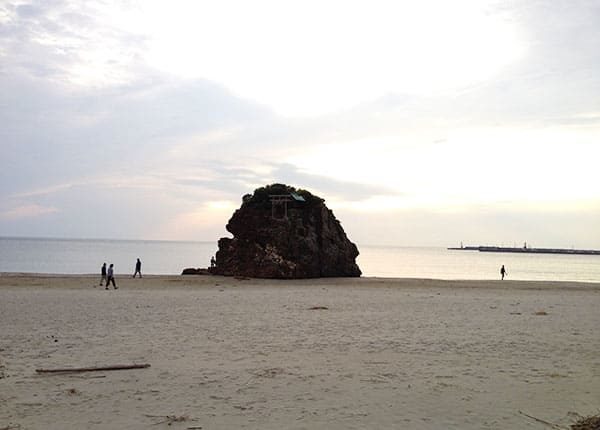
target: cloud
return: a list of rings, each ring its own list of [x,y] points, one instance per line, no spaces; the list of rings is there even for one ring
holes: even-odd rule
[[[63,183],[86,180],[91,177],[111,175],[120,172],[148,174],[152,165],[163,169],[169,152],[180,140],[232,125],[239,126],[270,115],[263,108],[233,97],[221,87],[206,81],[174,82],[163,76],[154,75],[154,83],[149,87],[143,82],[118,89],[93,91],[57,85],[46,80],[18,77],[0,79],[0,92],[4,95],[0,110],[0,148],[4,154],[0,162],[0,194],[12,194]],[[194,144],[194,153],[201,159],[211,152],[210,141],[206,145]]]
[[[26,19],[30,19],[38,17],[43,15],[43,11],[38,7],[37,7],[32,4],[21,4],[16,7],[16,13],[19,18]]]
[[[72,188],[74,184],[68,183],[46,187],[42,187],[37,189],[30,190],[26,192],[13,194],[8,196],[9,198],[14,199],[21,199],[34,197],[45,196],[57,193]]]
[[[175,187],[182,187],[181,191],[171,190],[182,195],[194,195],[194,191],[213,196],[217,200],[224,198],[236,201],[240,201],[242,195],[253,192],[255,188],[274,183],[283,183],[300,188],[307,189],[325,199],[334,199],[353,202],[365,200],[378,196],[400,196],[400,192],[384,186],[367,184],[340,180],[323,175],[311,174],[290,163],[282,163],[266,160],[251,167],[244,168],[236,166],[235,159],[230,165],[224,159],[217,163],[205,163],[200,175],[181,176],[176,173],[171,176],[167,175],[162,179],[170,181]]]
[[[331,177],[304,172],[294,165],[287,163],[280,164],[272,163],[274,169],[268,176],[274,179],[270,182],[277,182],[289,184],[301,188],[312,190],[316,193],[321,193],[320,197],[327,198],[334,198],[349,201],[359,201],[382,195],[389,196],[398,196],[400,192],[387,187],[384,185],[372,185],[355,182],[338,180]]]
[[[47,207],[41,206],[37,204],[28,204],[20,206],[0,212],[0,219],[8,221],[12,221],[19,220],[23,218],[33,218],[52,213],[58,212],[58,209],[54,207]]]
[[[144,38],[113,26],[107,18],[107,5],[97,1],[74,2],[60,1],[34,1],[23,3],[9,2],[3,9],[5,17],[0,40],[0,52],[4,52],[2,71],[7,72],[17,72],[31,76],[47,78],[59,83],[90,83],[108,85],[127,82],[131,77],[144,46]]]

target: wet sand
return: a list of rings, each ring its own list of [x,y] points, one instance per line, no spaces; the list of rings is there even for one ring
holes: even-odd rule
[[[118,290],[99,288],[97,276],[57,276],[5,274],[0,276],[0,428],[43,429],[138,429],[159,428],[341,429],[388,428],[423,429],[542,429],[546,427],[518,411],[564,426],[573,422],[577,414],[596,414],[600,409],[600,284],[503,281],[447,281],[369,278],[273,281],[202,276],[149,276],[136,280],[117,276]],[[99,366],[150,363],[147,369],[61,374],[36,374],[36,369]]]

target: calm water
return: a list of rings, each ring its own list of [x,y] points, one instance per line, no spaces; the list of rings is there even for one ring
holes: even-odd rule
[[[140,241],[126,240],[90,240],[14,238],[0,238],[0,272],[51,273],[79,274],[84,273],[97,273],[103,262],[114,263],[116,275],[133,274],[136,258],[143,261],[142,272],[149,274],[180,274],[184,267],[208,267],[211,256],[218,250],[215,242]],[[365,276],[452,279],[498,279],[499,267],[504,263],[509,273],[508,279],[523,280],[551,280],[600,282],[600,256],[536,254],[484,253],[473,251],[450,251],[443,248],[426,248],[359,246],[361,252],[358,263]]]

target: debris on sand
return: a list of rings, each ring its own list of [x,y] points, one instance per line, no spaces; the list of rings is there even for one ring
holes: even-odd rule
[[[600,415],[594,415],[596,416],[581,417],[573,424],[570,425],[570,430],[600,430]],[[525,416],[549,427],[553,428],[557,430],[568,430],[567,428],[562,426],[533,416],[525,413],[521,411],[518,412]],[[575,415],[580,415],[575,413],[568,413]]]
[[[181,422],[186,422],[191,420],[194,421],[187,415],[183,415],[179,416],[175,415],[163,415],[165,416],[157,415],[153,415],[145,414],[145,416],[156,420],[156,419],[160,419],[161,420],[154,423],[156,425],[165,423],[170,426],[174,423]]]
[[[115,365],[95,367],[68,368],[46,369],[36,369],[36,373],[76,373],[81,372],[104,371],[124,370],[135,369],[140,369],[149,368],[151,364],[132,364],[130,365]]]
[[[576,423],[571,425],[571,430],[600,430],[600,415],[594,415],[596,416],[583,417],[579,419]]]

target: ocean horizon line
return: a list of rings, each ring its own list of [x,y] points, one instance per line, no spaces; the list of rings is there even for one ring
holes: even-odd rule
[[[13,240],[37,240],[60,241],[77,241],[81,242],[90,241],[119,242],[149,242],[172,243],[187,243],[210,244],[216,244],[219,240],[190,240],[168,239],[145,239],[123,238],[108,238],[86,237],[64,237],[42,236],[6,236],[0,235],[0,240],[4,239]],[[447,245],[412,245],[390,244],[356,243],[358,247],[389,248],[418,248],[441,249],[446,249]]]
[[[130,242],[163,243],[212,244],[217,244],[219,239],[210,240],[159,239],[123,238],[74,237],[34,236],[0,235],[0,240],[22,240],[33,241],[37,240],[56,241],[61,241],[65,242],[70,241],[83,242],[87,241],[132,243]],[[363,247],[368,248],[399,249],[459,249],[460,247],[453,244],[442,244],[438,245],[424,244],[388,244],[362,243],[353,241],[359,248]],[[537,248],[577,249],[596,250],[600,249],[600,245],[595,246],[587,245],[576,246],[572,245],[543,244],[530,247]],[[506,245],[507,242],[492,242],[484,241],[472,247],[519,247],[516,245]]]
[[[151,242],[174,243],[199,243],[204,244],[215,243],[218,241],[202,240],[187,240],[165,239],[154,239],[112,238],[82,237],[63,237],[41,236],[4,236],[0,235],[0,239],[19,240],[37,240],[60,241],[94,241],[117,242]]]

